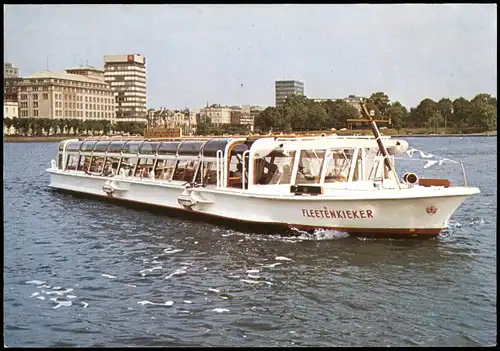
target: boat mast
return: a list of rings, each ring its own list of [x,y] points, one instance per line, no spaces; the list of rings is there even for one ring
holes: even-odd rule
[[[363,110],[367,116],[370,120],[372,132],[379,147],[379,149],[384,159],[384,163],[387,168],[391,171],[397,183],[399,191],[401,188],[398,177],[393,166],[388,154],[387,150],[384,145],[379,132],[377,125],[375,121],[370,114],[367,109],[363,99],[360,99],[360,103]]]

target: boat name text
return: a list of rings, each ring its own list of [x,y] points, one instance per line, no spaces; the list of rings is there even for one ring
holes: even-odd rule
[[[303,217],[312,218],[317,218],[340,219],[365,219],[374,218],[372,210],[331,210],[326,208],[317,210],[309,209],[302,209],[302,213]]]

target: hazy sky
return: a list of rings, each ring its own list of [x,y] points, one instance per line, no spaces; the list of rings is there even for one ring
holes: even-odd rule
[[[25,76],[47,68],[47,55],[50,70],[61,71],[74,65],[87,64],[103,68],[103,55],[139,53],[147,58],[147,108],[167,107],[172,108],[201,108],[208,103],[233,104],[274,105],[274,81],[281,79],[303,80],[307,97],[345,97],[351,94],[369,96],[372,92],[383,91],[394,101],[398,100],[408,107],[414,106],[424,98],[458,97],[463,96],[469,99],[481,92],[497,95],[497,5],[414,5],[276,5],[4,5],[4,60],[13,63]]]

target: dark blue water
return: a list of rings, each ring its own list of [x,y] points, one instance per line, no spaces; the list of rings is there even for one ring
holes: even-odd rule
[[[497,137],[430,137],[407,139],[412,146],[446,157],[465,161],[469,184],[480,187],[482,194],[466,200],[453,217],[448,230],[435,240],[411,241],[353,238],[333,232],[323,232],[313,236],[301,235],[297,238],[245,233],[219,226],[169,217],[164,215],[49,191],[46,187],[49,181],[45,171],[56,152],[57,143],[6,143],[4,147],[4,337],[6,346],[399,346],[472,346],[497,344],[496,283]]]

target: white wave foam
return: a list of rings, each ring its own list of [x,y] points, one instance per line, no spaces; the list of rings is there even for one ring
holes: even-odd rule
[[[208,288],[208,290],[216,293],[219,293],[221,291],[218,289],[212,288]]]
[[[193,301],[186,300],[182,301],[187,304],[191,304],[192,302]]]
[[[101,274],[101,276],[112,279],[116,279],[116,276],[105,274]]]
[[[45,281],[36,280],[33,280],[25,282],[28,284],[32,284],[39,285],[46,283]]]
[[[255,280],[266,279],[260,276],[249,274],[246,276],[251,279],[257,279]]]
[[[251,270],[247,270],[246,273],[257,273],[261,272],[257,269],[249,269]]]
[[[40,300],[45,300],[45,297],[43,296],[37,296],[36,298]]]
[[[241,282],[252,284],[257,284],[261,282],[247,279],[240,279]]]
[[[278,256],[274,259],[277,261],[292,261],[294,260],[283,256]]]
[[[278,262],[270,264],[267,265],[265,265],[262,267],[269,268],[273,268],[279,265],[282,265],[282,263]]]
[[[55,294],[59,296],[63,296],[63,295],[73,291],[75,290],[73,288],[69,288],[63,291],[49,291],[41,290],[43,294],[50,295]]]
[[[178,275],[182,275],[187,273],[187,271],[182,269],[178,269],[180,270],[177,270],[165,277],[164,280],[167,279],[169,279],[174,276]]]
[[[34,297],[40,294],[39,292],[35,292],[33,293],[29,296]]]
[[[57,309],[61,307],[67,307],[72,306],[72,301],[58,301],[57,298],[50,298],[50,300],[55,302],[58,304],[52,308]]]
[[[78,296],[72,295],[67,295],[66,297],[70,299],[73,299],[77,297]]]
[[[340,231],[328,229],[317,229],[312,233],[300,230],[296,228],[292,228],[293,232],[294,231],[300,234],[295,239],[304,240],[315,240],[319,241],[324,240],[336,240],[346,238],[350,236],[348,233]]]
[[[53,290],[58,290],[63,289],[59,286],[55,286],[57,287],[52,287]]]
[[[139,301],[138,304],[143,305],[155,305],[170,306],[174,304],[174,302],[172,301],[167,301],[164,303],[158,303],[152,302],[148,300],[142,300],[144,301]]]
[[[139,272],[142,275],[140,276],[144,276],[146,275],[145,272],[154,272],[152,271],[162,269],[162,266],[156,266],[156,267],[144,269]]]
[[[215,312],[220,313],[226,312],[228,312],[231,310],[224,308],[216,308],[211,311]]]
[[[182,250],[184,249],[178,249],[166,248],[168,249],[164,249],[164,253],[169,254],[180,252],[184,251]]]
[[[81,301],[81,302],[83,306],[83,308],[87,308],[88,305],[89,304],[83,301]]]

